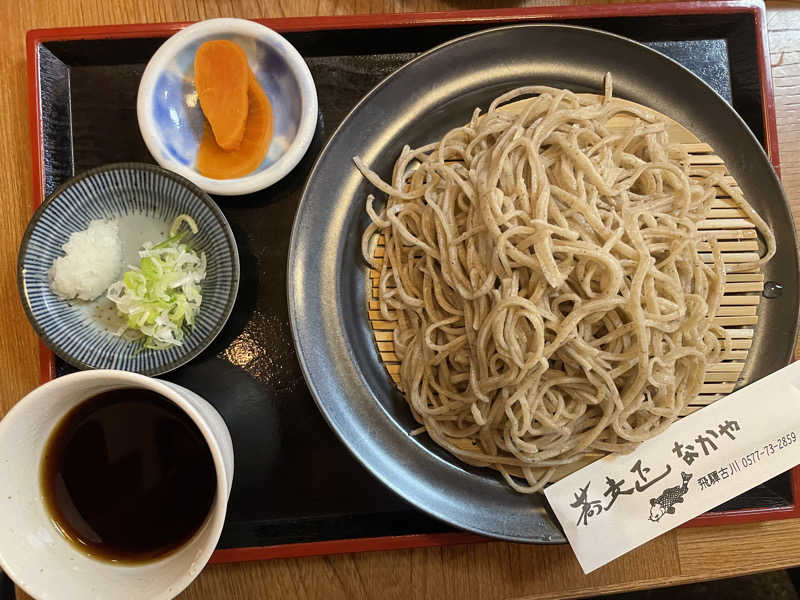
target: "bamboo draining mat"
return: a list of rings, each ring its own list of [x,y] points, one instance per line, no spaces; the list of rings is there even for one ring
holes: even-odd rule
[[[728,360],[707,367],[701,393],[681,414],[689,414],[713,402],[734,390],[745,365],[758,317],[758,308],[764,283],[764,274],[757,267],[744,272],[731,273],[727,275],[724,295],[715,321],[730,333],[733,349]],[[700,224],[701,232],[718,239],[726,270],[733,266],[757,261],[759,257],[759,243],[755,226],[720,188],[716,188],[717,193],[708,219]],[[666,122],[670,140],[682,144],[690,156],[690,172],[715,171],[723,174],[728,185],[738,188],[738,184],[729,174],[724,162],[711,148],[683,126],[666,116],[639,105],[635,105],[656,115]],[[394,351],[393,338],[394,323],[382,320],[378,304],[379,271],[370,268],[371,287],[368,302],[368,315],[381,359],[394,382],[399,386],[399,360]],[[379,235],[373,256],[380,263],[384,255],[384,237]],[[608,122],[609,128],[624,127],[627,116],[618,116]],[[712,261],[708,242],[700,242],[701,255],[706,262]],[[508,110],[518,109],[525,100],[502,107]],[[582,462],[566,469],[562,476],[586,463]],[[615,102],[634,104],[616,98]]]

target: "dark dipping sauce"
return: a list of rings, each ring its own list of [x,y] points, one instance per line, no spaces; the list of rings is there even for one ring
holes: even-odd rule
[[[162,557],[186,543],[205,521],[215,497],[217,481],[213,458],[204,437],[192,419],[173,403],[157,393],[145,389],[128,388],[108,391],[90,398],[72,409],[58,424],[48,440],[41,466],[40,477],[45,504],[55,524],[70,541],[91,556],[108,561],[138,563]]]

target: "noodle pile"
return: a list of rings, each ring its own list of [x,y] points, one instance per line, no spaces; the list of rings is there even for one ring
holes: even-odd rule
[[[355,157],[356,166],[375,187],[389,196],[384,208],[376,213],[369,196],[366,209],[372,221],[361,242],[365,258],[380,272],[378,297],[382,319],[394,323],[394,349],[400,361],[399,385],[417,421],[436,443],[470,465],[495,467],[515,490],[528,494],[542,489],[560,466],[580,460],[588,453],[624,453],[664,430],[699,392],[707,365],[724,359],[730,346],[729,334],[714,322],[725,283],[725,269],[717,241],[698,232],[698,224],[707,217],[717,186],[729,195],[756,225],[768,243],[764,262],[774,253],[774,238],[765,223],[721,176],[704,172],[690,179],[688,153],[668,139],[665,124],[644,109],[612,99],[609,76],[603,98],[540,86],[520,87],[495,99],[484,116],[476,109],[469,123],[447,133],[441,140],[417,149],[403,148],[388,184]],[[618,113],[631,116],[629,128],[608,127],[607,122]],[[376,237],[385,237],[385,259],[372,258]],[[710,242],[712,261],[705,263],[697,248],[701,239]],[[501,106],[524,97],[530,99],[510,111]]]

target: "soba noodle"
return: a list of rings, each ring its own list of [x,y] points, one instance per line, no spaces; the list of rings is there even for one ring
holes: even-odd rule
[[[721,176],[708,172],[690,177],[688,153],[667,138],[666,125],[646,110],[612,99],[609,77],[603,98],[542,86],[522,87],[497,97],[483,116],[477,108],[468,124],[449,131],[440,141],[415,149],[404,147],[387,183],[355,157],[355,165],[374,186],[389,197],[383,209],[375,210],[371,195],[365,205],[372,222],[363,237],[363,255],[380,272],[378,297],[382,319],[394,323],[393,342],[400,364],[399,385],[417,421],[435,442],[468,464],[497,468],[512,488],[528,494],[542,489],[560,466],[580,460],[587,452],[624,453],[667,428],[701,389],[706,365],[724,359],[731,343],[728,333],[714,322],[725,283],[725,269],[717,241],[697,229],[707,216],[719,185],[758,227],[767,243],[766,261],[775,252],[774,238],[765,223]],[[379,262],[372,256],[377,235],[385,236],[385,257]],[[630,115],[628,128],[612,127],[607,124],[616,114]],[[703,239],[710,243],[712,262],[706,263],[697,248]],[[525,96],[531,99],[509,111],[502,106]]]

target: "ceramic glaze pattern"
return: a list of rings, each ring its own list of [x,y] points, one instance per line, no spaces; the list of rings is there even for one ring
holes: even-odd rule
[[[267,154],[257,170],[263,170],[275,163],[286,151],[296,137],[301,115],[300,89],[284,57],[278,49],[260,41],[240,35],[207,35],[182,48],[172,59],[157,79],[152,97],[153,120],[162,134],[158,141],[163,156],[193,168],[198,148],[202,137],[204,120],[195,90],[193,62],[196,51],[203,43],[216,39],[227,39],[236,43],[246,51],[250,68],[272,103],[274,119],[274,135]]]
[[[209,197],[186,180],[152,165],[130,163],[99,168],[79,176],[59,188],[40,208],[30,223],[23,239],[18,262],[18,281],[23,305],[37,333],[52,350],[68,362],[81,368],[117,369],[155,375],[175,369],[201,352],[218,334],[231,312],[237,293],[239,277],[239,261],[235,240],[225,217]],[[85,230],[93,219],[114,219],[134,215],[148,218],[168,226],[177,215],[186,213],[192,216],[198,224],[199,232],[191,238],[190,244],[197,252],[205,252],[207,259],[207,275],[202,284],[203,299],[193,330],[187,330],[182,345],[160,351],[142,350],[138,341],[113,335],[98,316],[103,297],[93,302],[67,301],[58,298],[50,288],[48,272],[54,260],[63,255],[62,247],[73,232]]]
[[[140,129],[149,150],[159,164],[188,178],[207,192],[226,195],[249,193],[267,187],[282,177],[294,167],[308,148],[316,126],[318,106],[314,83],[306,63],[293,46],[277,33],[254,22],[237,19],[211,19],[186,28],[165,42],[149,62],[140,84],[137,111]],[[274,132],[266,157],[253,173],[235,179],[219,180],[203,177],[195,169],[196,155],[202,138],[204,118],[194,85],[194,58],[197,50],[205,42],[223,39],[239,44],[245,53],[251,70],[268,97],[273,110]]]

